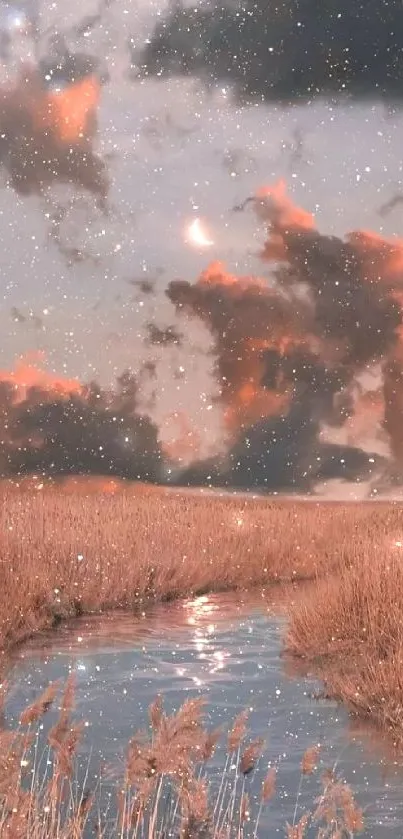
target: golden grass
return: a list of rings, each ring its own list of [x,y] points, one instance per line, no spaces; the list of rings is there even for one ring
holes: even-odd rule
[[[368,717],[385,730],[390,731],[399,746],[403,741],[403,548],[395,544],[396,538],[393,532],[388,536],[388,544],[359,556],[353,565],[330,577],[316,582],[309,592],[291,606],[290,619],[285,645],[293,653],[315,664],[318,672],[325,681],[327,693],[347,703],[352,710]]]
[[[76,475],[64,477],[58,476],[54,478],[32,475],[28,475],[15,479],[1,479],[0,484],[0,494],[22,494],[38,492],[44,496],[56,492],[64,494],[71,494],[87,497],[93,495],[112,495],[123,494],[134,497],[154,495],[163,495],[167,492],[163,486],[139,481],[129,481],[124,479],[92,476],[84,476]]]
[[[322,503],[176,494],[154,488],[150,493],[142,487],[121,482],[111,487],[110,482],[79,479],[34,490],[28,482],[18,489],[6,482],[0,486],[0,650],[3,654],[20,641],[71,616],[120,608],[144,610],[148,603],[218,591],[269,588],[272,583],[314,581],[290,606],[291,618],[286,645],[294,653],[317,663],[325,677],[328,691],[391,730],[403,742],[403,630],[401,620],[403,596],[403,547],[403,508],[391,503],[363,504]]]
[[[0,489],[0,650],[4,652],[14,644],[68,616],[118,608],[143,608],[148,601],[165,600],[215,591],[247,589],[272,583],[308,580],[355,565],[364,554],[375,560],[391,529],[398,529],[402,508],[389,505],[353,505],[282,502],[169,494],[161,491],[147,495],[134,495],[130,485],[115,494],[106,493],[96,484],[98,490],[72,494],[60,487],[39,491],[14,492],[6,485]]]
[[[135,733],[128,744],[123,775],[117,779],[115,815],[108,819],[103,812],[99,789],[74,789],[76,758],[83,727],[73,719],[74,683],[70,678],[62,693],[59,717],[48,732],[43,761],[38,753],[43,717],[57,698],[59,685],[53,683],[21,716],[17,730],[0,729],[0,835],[12,839],[83,839],[87,835],[105,839],[167,839],[242,839],[246,836],[257,838],[263,810],[270,805],[276,790],[276,765],[270,762],[254,805],[252,800],[257,762],[264,756],[264,742],[249,739],[246,713],[239,714],[228,734],[226,756],[218,788],[212,789],[208,766],[223,730],[208,730],[205,725],[203,699],[187,699],[175,714],[166,715],[160,697],[149,707],[149,731]],[[299,802],[303,777],[314,772],[318,761],[318,750],[314,747],[306,751],[301,764],[301,780],[285,831],[288,839],[303,839],[307,835],[330,839],[346,836],[352,837],[363,829],[363,811],[355,802],[351,788],[330,769],[322,774],[319,795],[311,811],[300,812]]]

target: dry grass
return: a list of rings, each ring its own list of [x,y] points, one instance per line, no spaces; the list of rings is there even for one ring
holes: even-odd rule
[[[351,568],[345,568],[341,573],[319,581],[312,586],[308,596],[304,596],[292,606],[286,644],[291,652],[315,664],[319,673],[325,680],[327,693],[346,702],[352,710],[370,718],[384,729],[389,730],[400,746],[403,742],[403,626],[402,615],[403,593],[403,555],[401,547],[395,545],[396,538],[392,531],[388,538],[389,545],[360,556]]]
[[[74,684],[71,680],[66,684],[62,697],[59,717],[49,730],[42,760],[38,755],[38,735],[43,716],[57,697],[58,685],[50,685],[41,697],[23,712],[17,731],[0,730],[0,835],[12,839],[82,839],[89,835],[103,839],[115,837],[122,839],[223,839],[257,838],[263,811],[274,798],[276,786],[276,766],[270,765],[257,796],[257,804],[252,803],[257,761],[262,758],[264,744],[260,741],[249,741],[245,713],[236,719],[227,740],[227,754],[218,788],[214,790],[209,781],[208,766],[222,732],[218,730],[208,731],[205,726],[202,699],[189,699],[172,715],[165,714],[161,698],[157,699],[149,709],[149,731],[135,733],[128,745],[124,773],[117,783],[115,814],[109,817],[103,813],[99,790],[74,789],[75,763],[82,729],[73,717]],[[305,753],[301,766],[301,782],[286,831],[287,839],[301,839],[308,835],[323,839],[339,839],[343,836],[352,837],[363,829],[363,812],[355,802],[351,789],[331,770],[322,774],[320,793],[311,811],[300,813],[299,800],[303,776],[314,772],[318,756],[314,747]]]
[[[95,495],[114,495],[123,494],[127,497],[135,497],[155,495],[161,496],[166,493],[166,489],[158,484],[145,483],[141,481],[131,482],[123,479],[92,476],[91,477],[76,475],[66,477],[46,478],[33,475],[28,475],[17,479],[1,479],[0,484],[0,493],[16,495],[39,492],[43,496],[55,493],[88,497]]]
[[[355,505],[300,503],[167,494],[162,491],[135,496],[130,486],[110,495],[98,485],[81,483],[81,492],[72,494],[59,487],[37,491],[15,491],[6,485],[0,489],[0,650],[4,652],[14,644],[68,616],[117,608],[142,608],[150,600],[165,600],[213,591],[250,588],[280,581],[303,581],[334,571],[339,573],[366,555],[375,561],[389,531],[398,528],[402,508],[389,505]]]
[[[287,643],[292,652],[319,663],[331,693],[349,702],[351,706],[389,728],[403,741],[403,631],[400,612],[403,599],[403,549],[394,543],[403,541],[403,510],[399,504],[329,504],[177,494],[130,485],[81,480],[34,491],[29,483],[17,489],[5,483],[0,488],[0,650],[3,654],[21,640],[70,616],[119,608],[142,609],[150,602],[199,595],[207,592],[270,587],[270,583],[315,581],[292,607]]]

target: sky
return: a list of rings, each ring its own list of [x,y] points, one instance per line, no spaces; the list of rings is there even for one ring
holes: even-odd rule
[[[111,77],[102,92],[96,150],[107,162],[111,183],[105,213],[93,196],[76,188],[52,186],[42,195],[21,196],[8,184],[6,172],[0,173],[0,290],[1,368],[11,368],[22,354],[41,352],[42,363],[56,373],[109,385],[126,367],[136,372],[152,352],[159,359],[160,385],[154,413],[165,420],[172,410],[184,408],[204,430],[208,449],[222,422],[214,404],[213,361],[204,354],[212,339],[205,327],[194,320],[185,327],[188,350],[185,358],[177,348],[165,354],[144,345],[144,325],[149,319],[163,326],[175,322],[175,311],[163,292],[170,280],[181,278],[193,282],[212,260],[221,260],[236,274],[263,273],[258,253],[266,236],[253,215],[235,213],[232,209],[260,187],[285,178],[291,198],[314,214],[319,231],[340,236],[359,227],[394,237],[401,232],[401,207],[399,203],[386,214],[379,210],[403,189],[401,146],[403,118],[398,108],[373,100],[346,101],[317,97],[289,105],[257,97],[247,105],[234,95],[226,78],[207,90],[199,73],[174,77],[164,72],[145,76],[129,65],[146,51],[168,9],[163,3],[115,1],[103,13],[102,24],[85,37],[70,37],[70,45],[101,57]],[[63,31],[97,11],[96,2],[73,0],[63,18]],[[60,32],[61,20],[59,4],[45,1],[42,7],[41,28]],[[212,244],[202,249],[186,241],[190,223],[200,217]],[[132,283],[140,279],[152,279],[161,293],[151,298]],[[64,207],[57,243],[52,232],[51,215]],[[70,265],[67,250],[80,247],[85,258]]]
[[[210,260],[219,259],[241,272],[253,269],[260,236],[253,219],[238,218],[230,209],[260,186],[285,176],[295,200],[314,213],[321,231],[341,234],[358,226],[389,234],[399,234],[401,210],[398,206],[386,219],[379,216],[378,209],[402,188],[401,134],[403,118],[378,104],[333,105],[322,102],[288,108],[262,103],[243,108],[232,104],[229,90],[224,85],[212,94],[205,92],[197,79],[128,80],[127,37],[143,45],[163,7],[116,1],[105,14],[103,26],[84,42],[87,51],[105,55],[112,82],[103,89],[97,141],[101,154],[111,154],[111,218],[105,219],[90,196],[82,194],[62,225],[61,238],[69,245],[81,244],[99,260],[69,267],[50,238],[48,213],[68,190],[52,189],[45,201],[36,197],[21,198],[3,181],[0,191],[1,279],[2,304],[0,313],[3,365],[10,365],[19,353],[42,348],[52,368],[85,379],[95,376],[108,383],[125,365],[136,366],[144,307],[132,299],[133,288],[126,281],[139,276],[157,276],[162,287],[171,278],[195,279]],[[186,244],[186,225],[197,215],[205,220],[215,245],[205,251]],[[44,331],[12,321],[12,308],[43,317]],[[60,27],[57,4],[43,4],[45,26]],[[71,3],[70,21],[83,19],[83,3]],[[162,303],[155,316],[169,322],[169,307]],[[86,0],[85,12],[90,14],[95,5]]]

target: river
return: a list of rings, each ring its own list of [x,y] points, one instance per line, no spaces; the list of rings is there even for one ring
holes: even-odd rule
[[[351,784],[358,803],[365,809],[365,838],[397,837],[403,834],[403,767],[369,729],[358,725],[335,703],[313,698],[320,686],[313,678],[291,676],[281,656],[285,616],[278,600],[236,595],[214,595],[153,608],[140,617],[122,614],[81,618],[31,642],[17,654],[9,674],[11,688],[5,711],[6,725],[16,720],[24,707],[34,699],[49,682],[74,672],[76,677],[76,716],[85,722],[84,736],[80,749],[80,762],[93,775],[101,762],[108,767],[110,777],[122,770],[125,746],[134,731],[147,725],[147,707],[157,694],[163,694],[168,712],[176,709],[187,696],[206,696],[209,722],[215,725],[229,724],[243,708],[249,709],[250,736],[266,738],[266,749],[251,787],[255,795],[259,796],[260,782],[269,764],[277,766],[277,792],[261,820],[261,835],[284,835],[285,820],[292,821],[300,775],[301,758],[307,747],[321,743],[320,768],[337,765],[338,771]],[[299,800],[298,815],[311,806],[319,790],[317,777],[304,777]],[[218,750],[210,772],[217,777],[224,764],[223,752]],[[46,719],[46,727],[55,719],[52,711]]]

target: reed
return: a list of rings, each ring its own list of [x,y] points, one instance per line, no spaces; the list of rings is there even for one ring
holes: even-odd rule
[[[17,643],[72,616],[122,608],[143,611],[149,603],[227,590],[269,589],[272,584],[311,581],[306,595],[301,584],[297,598],[289,604],[290,620],[286,646],[295,654],[315,662],[331,694],[348,702],[355,711],[369,716],[403,742],[403,631],[400,618],[403,593],[402,505],[387,503],[367,504],[320,503],[246,498],[203,497],[133,484],[76,479],[61,485],[27,482],[18,487],[7,482],[0,485],[0,653],[6,666],[6,653]]]
[[[176,713],[166,714],[160,697],[150,706],[148,731],[135,733],[127,745],[124,772],[116,783],[116,799],[113,816],[103,813],[99,789],[77,788],[74,782],[78,748],[84,730],[74,718],[74,682],[70,678],[62,691],[58,718],[48,730],[47,741],[41,755],[39,746],[43,717],[58,698],[61,686],[54,683],[22,714],[16,730],[0,729],[0,836],[15,839],[83,839],[87,836],[110,839],[244,839],[267,835],[267,828],[260,827],[262,815],[274,798],[276,790],[276,764],[269,767],[255,798],[255,767],[264,758],[264,744],[259,740],[250,740],[245,712],[235,720],[227,737],[227,754],[219,783],[213,784],[213,775],[209,764],[223,731],[206,729],[204,701],[200,699],[187,699]],[[285,828],[288,839],[302,839],[309,834],[320,839],[336,839],[343,836],[353,837],[363,829],[363,813],[355,801],[350,787],[332,769],[321,773],[318,796],[310,811],[298,811],[299,793],[293,814]],[[318,761],[317,748],[305,752],[301,765],[301,779],[315,771]]]
[[[70,616],[118,608],[143,609],[146,603],[227,590],[244,590],[282,582],[312,580],[354,566],[363,555],[375,562],[384,547],[387,534],[399,525],[402,508],[390,504],[362,505],[323,504],[238,498],[193,496],[185,493],[169,494],[160,489],[145,494],[134,485],[116,485],[77,480],[73,487],[36,484],[37,489],[11,486],[8,482],[0,486],[0,651],[4,652],[29,636]]]
[[[384,730],[390,732],[399,747],[403,744],[403,632],[402,612],[403,592],[403,557],[400,541],[392,531],[388,536],[388,543],[374,552],[363,553],[350,568],[346,567],[336,575],[318,581],[310,588],[309,596],[303,595],[290,606],[290,620],[285,643],[289,651],[315,665],[318,673],[325,682],[326,693],[346,703],[351,710],[370,719]]]

